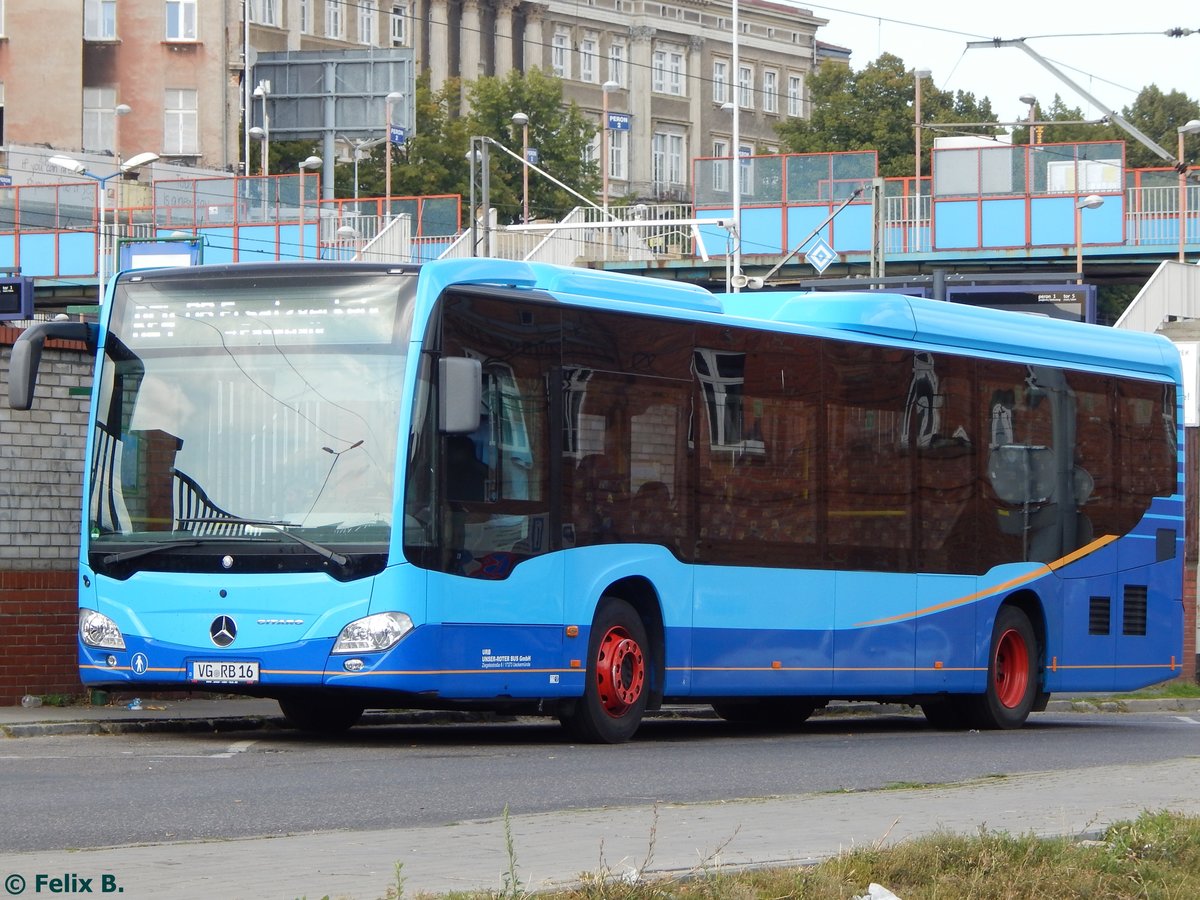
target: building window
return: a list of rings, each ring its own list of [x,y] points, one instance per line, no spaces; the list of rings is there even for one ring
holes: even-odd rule
[[[614,39],[609,48],[609,71],[608,78],[623,88],[627,88],[627,51],[626,44],[621,40]]]
[[[654,92],[678,96],[685,95],[686,64],[683,49],[669,45],[662,45],[654,50],[652,58],[652,88]]]
[[[406,30],[407,8],[404,6],[393,6],[391,12],[390,29],[391,43],[393,47],[406,46]]]
[[[84,9],[84,39],[89,40],[113,40],[117,38],[116,25],[116,0],[85,0]]]
[[[552,37],[552,51],[551,58],[553,74],[557,77],[567,79],[571,77],[570,54],[570,35],[566,30],[558,29]]]
[[[279,0],[250,0],[250,21],[259,24],[275,27],[280,26],[279,11]]]
[[[729,154],[729,143],[725,140],[714,140],[712,147],[712,187],[713,191],[723,193],[729,191],[729,170],[730,162],[727,158]]]
[[[193,41],[198,40],[197,21],[197,0],[166,0],[166,40]]]
[[[377,40],[378,32],[377,11],[375,7],[368,3],[361,3],[358,7],[358,42],[363,44],[374,45]]]
[[[164,113],[164,154],[170,156],[199,155],[197,91],[193,89],[167,89],[165,93]]]
[[[787,115],[794,117],[802,117],[802,102],[803,84],[802,77],[797,75],[789,75],[788,79],[787,96]]]
[[[671,133],[657,132],[652,137],[652,178],[656,189],[660,190],[683,185],[684,143],[683,135]]]
[[[728,78],[728,62],[723,60],[714,60],[712,78],[712,98],[714,103],[723,104],[729,101]]]
[[[744,65],[739,67],[738,85],[738,103],[743,108],[754,109],[754,71],[752,66],[746,66]]]
[[[325,37],[344,40],[345,32],[345,11],[342,0],[326,0],[325,7]]]
[[[597,64],[598,52],[598,40],[596,34],[588,32],[580,43],[580,80],[589,83],[596,83],[598,79],[598,68]]]
[[[82,137],[84,150],[94,152],[115,152],[116,89],[111,87],[84,87],[82,95],[83,107],[83,128]]]
[[[623,180],[627,179],[628,131],[618,130],[610,130],[608,139],[609,145],[609,178]]]
[[[753,179],[753,158],[754,148],[750,145],[742,144],[739,150],[739,178],[740,194],[746,195],[751,193],[751,186]]]
[[[763,75],[763,111],[769,113],[778,113],[778,73],[773,70],[764,70]]]
[[[300,0],[299,9],[299,28],[301,33],[307,34],[312,33],[313,27],[313,17],[312,6],[313,0]]]

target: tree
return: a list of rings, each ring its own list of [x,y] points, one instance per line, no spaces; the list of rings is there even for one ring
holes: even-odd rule
[[[429,76],[426,72],[417,81],[414,102],[415,127],[402,146],[380,147],[379,164],[372,166],[370,180],[364,179],[363,187],[377,196],[385,195],[383,152],[392,152],[392,196],[409,196],[469,193],[469,171],[466,161],[469,139],[468,123],[458,115],[460,84],[457,79],[449,79],[438,92],[431,89]]]
[[[1174,156],[1177,151],[1179,127],[1194,119],[1200,119],[1200,104],[1176,89],[1165,95],[1156,85],[1151,84],[1139,92],[1132,105],[1123,109],[1123,116]],[[1138,141],[1129,140],[1126,149],[1126,163],[1130,168],[1166,166],[1168,162]]]
[[[470,111],[467,121],[472,134],[490,136],[516,154],[516,159],[495,147],[491,148],[491,202],[502,221],[519,222],[522,216],[522,132],[511,122],[514,113],[523,112],[529,117],[529,146],[538,150],[538,166],[583,196],[594,196],[599,192],[598,165],[587,151],[598,130],[573,102],[564,105],[562,81],[535,68],[524,74],[514,70],[504,77],[483,77],[467,86]],[[560,219],[580,203],[579,199],[531,169],[529,178],[530,214],[532,218]]]
[[[912,72],[897,55],[885,53],[857,73],[842,65],[824,65],[808,80],[813,104],[810,119],[787,119],[777,129],[786,152],[832,152],[874,149],[878,154],[879,173],[884,177],[907,175],[915,170],[914,122],[915,82]],[[937,123],[970,122],[996,122],[989,100],[977,101],[972,93],[942,91],[926,81],[922,86],[923,153],[927,153],[937,132]],[[975,128],[976,133],[999,133],[998,126]]]

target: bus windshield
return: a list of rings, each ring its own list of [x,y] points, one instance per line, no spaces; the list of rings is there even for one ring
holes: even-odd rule
[[[93,546],[248,535],[287,542],[283,529],[323,542],[386,543],[390,536],[399,414],[415,277],[404,273],[336,274],[297,271],[297,276],[258,281],[248,272],[201,278],[152,273],[123,280],[116,293],[99,378],[88,523]]]

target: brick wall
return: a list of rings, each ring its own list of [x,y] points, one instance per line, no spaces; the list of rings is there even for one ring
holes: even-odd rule
[[[82,693],[75,660],[76,587],[83,459],[86,433],[87,397],[77,391],[90,385],[93,364],[81,345],[50,341],[42,356],[35,406],[30,412],[9,409],[6,398],[0,405],[0,705],[18,702],[23,694]],[[0,326],[0,383],[6,393],[8,381],[8,350],[20,329]]]
[[[0,571],[0,655],[0,705],[16,704],[24,694],[79,694],[83,691],[78,676],[75,639],[77,614],[76,571]]]

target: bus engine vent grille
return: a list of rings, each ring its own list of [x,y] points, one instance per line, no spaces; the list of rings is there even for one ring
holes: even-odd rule
[[[1145,636],[1147,632],[1147,586],[1129,585],[1125,587],[1123,609],[1123,635]]]
[[[1111,598],[1106,596],[1091,596],[1089,610],[1089,635],[1109,635],[1111,628]]]

